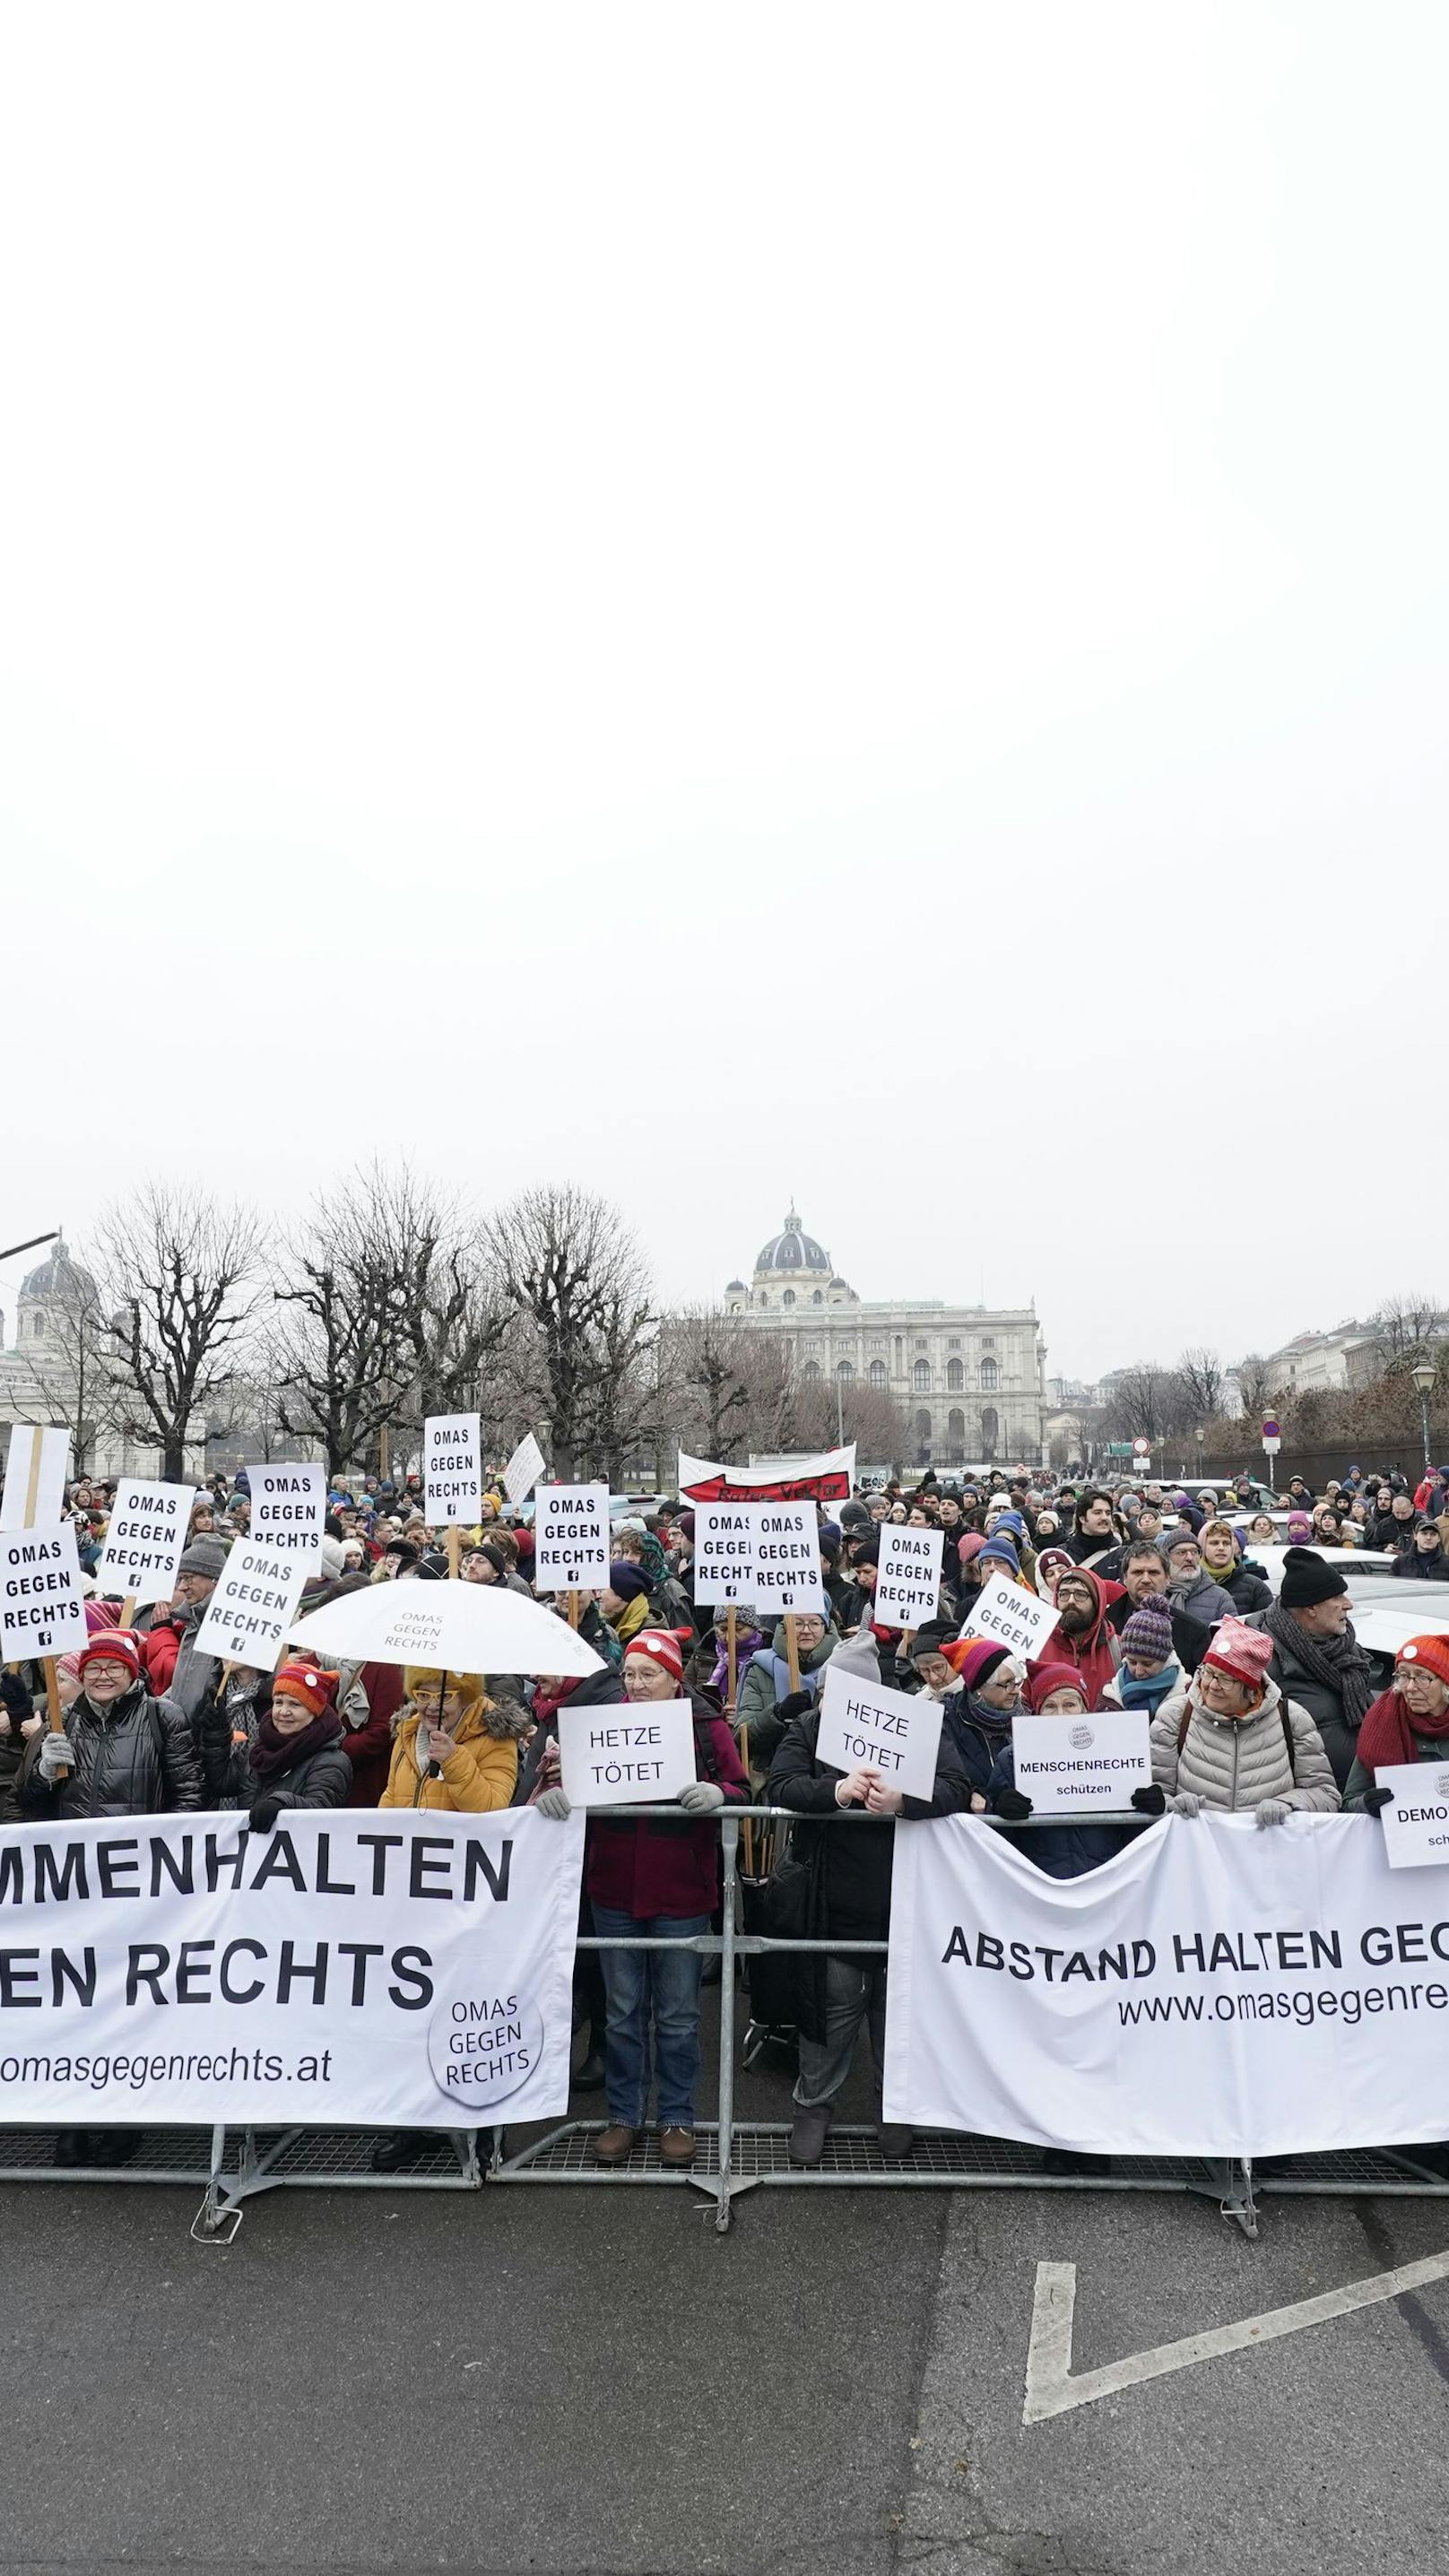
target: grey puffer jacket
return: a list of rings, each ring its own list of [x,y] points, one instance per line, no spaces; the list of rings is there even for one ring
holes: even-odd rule
[[[1271,1798],[1303,1812],[1335,1812],[1341,1803],[1339,1789],[1321,1739],[1307,1712],[1293,1701],[1285,1701],[1274,1681],[1265,1679],[1262,1709],[1243,1721],[1218,1719],[1203,1706],[1195,1677],[1165,1700],[1149,1730],[1153,1777],[1169,1796],[1180,1790],[1194,1793],[1208,1809],[1227,1812],[1247,1811]],[[1284,1726],[1285,1712],[1294,1741],[1291,1761]],[[1189,1724],[1179,1752],[1179,1738],[1185,1713]]]
[[[46,1781],[38,1763],[43,1737],[32,1738],[20,1784],[18,1802],[22,1817],[74,1820],[197,1810],[202,1804],[201,1767],[190,1722],[170,1697],[152,1699],[140,1680],[106,1710],[97,1709],[83,1693],[67,1713],[65,1732],[75,1754],[74,1766],[64,1780]]]
[[[1210,1628],[1215,1627],[1224,1617],[1237,1615],[1237,1606],[1232,1595],[1205,1568],[1186,1586],[1170,1585],[1168,1597],[1172,1608]]]

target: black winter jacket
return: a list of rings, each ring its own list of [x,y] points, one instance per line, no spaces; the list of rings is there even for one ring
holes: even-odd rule
[[[283,1808],[319,1808],[347,1806],[352,1791],[352,1765],[342,1748],[340,1730],[337,1742],[320,1747],[293,1764],[280,1764],[263,1777],[251,1767],[249,1744],[234,1744],[213,1797],[221,1809],[249,1809],[260,1797],[275,1797]]]
[[[1213,1569],[1213,1578],[1231,1597],[1240,1618],[1245,1618],[1249,1613],[1270,1607],[1273,1596],[1271,1588],[1259,1569],[1249,1561],[1243,1561],[1227,1574]]]
[[[889,1926],[894,1820],[861,1822],[847,1819],[838,1824],[792,1829],[792,1851],[803,1861],[823,1839],[824,1931],[848,1939],[885,1939]],[[830,1817],[838,1813],[834,1791],[843,1773],[816,1760],[816,1747],[820,1718],[818,1709],[789,1723],[772,1763],[767,1786],[767,1801],[805,1816]],[[906,1798],[902,1818],[919,1820],[968,1810],[972,1788],[944,1724],[931,1802]]]
[[[82,1693],[67,1715],[65,1730],[76,1759],[65,1780],[46,1781],[38,1763],[44,1735],[32,1738],[30,1753],[19,1787],[18,1804],[23,1817],[75,1820],[198,1810],[202,1802],[200,1765],[190,1722],[171,1698],[153,1699],[140,1680],[103,1713]]]

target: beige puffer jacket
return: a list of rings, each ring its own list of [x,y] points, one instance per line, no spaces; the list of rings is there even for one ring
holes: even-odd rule
[[[1295,1745],[1291,1766],[1282,1722],[1283,1697],[1276,1683],[1266,1679],[1262,1709],[1244,1721],[1219,1720],[1203,1708],[1195,1679],[1165,1700],[1149,1731],[1154,1779],[1169,1796],[1180,1789],[1194,1793],[1208,1809],[1244,1812],[1271,1798],[1302,1811],[1333,1812],[1340,1807],[1340,1795],[1321,1737],[1304,1709],[1291,1700],[1285,1703]],[[1180,1756],[1178,1739],[1184,1710],[1192,1711]]]

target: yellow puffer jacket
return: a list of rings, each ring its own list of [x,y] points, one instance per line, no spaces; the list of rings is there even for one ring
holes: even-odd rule
[[[411,1807],[482,1814],[509,1806],[517,1778],[517,1727],[521,1712],[502,1709],[485,1698],[466,1706],[439,1778],[421,1777],[415,1751],[420,1716],[414,1711],[401,1721],[394,1742],[388,1784],[379,1803],[381,1807]]]

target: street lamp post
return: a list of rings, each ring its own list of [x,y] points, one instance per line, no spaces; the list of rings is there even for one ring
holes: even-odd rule
[[[1437,1375],[1435,1365],[1422,1363],[1412,1369],[1413,1380],[1420,1396],[1424,1463],[1427,1470],[1431,1467],[1429,1398]]]

